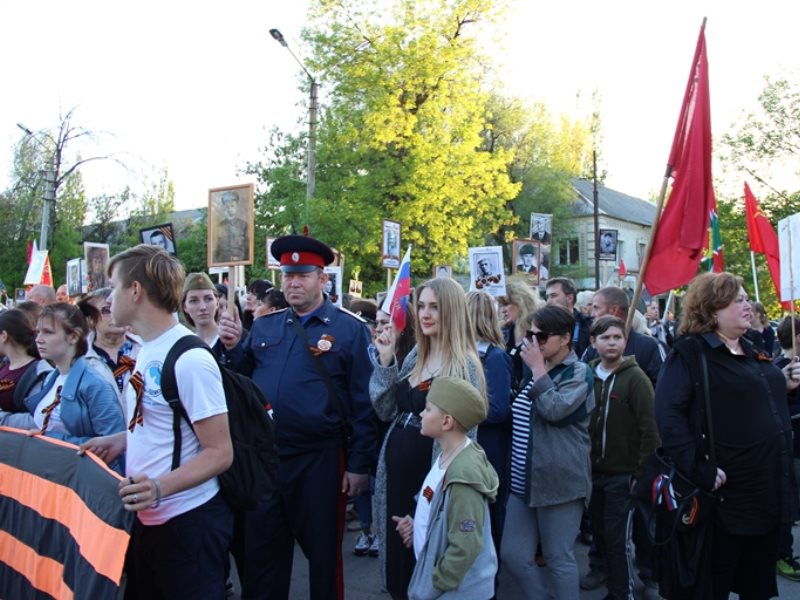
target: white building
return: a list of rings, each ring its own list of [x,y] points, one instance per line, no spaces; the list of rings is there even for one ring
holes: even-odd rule
[[[654,203],[644,200],[598,185],[599,230],[612,230],[617,232],[617,252],[614,260],[600,260],[600,285],[622,285],[618,277],[620,260],[623,260],[629,276],[628,281],[633,282],[638,275],[648,241],[656,210]],[[595,247],[593,185],[592,180],[574,179],[572,184],[578,196],[572,208],[574,216],[570,223],[572,232],[568,239],[554,239],[551,262],[558,273],[558,266],[585,267],[580,270],[588,276],[575,279],[579,289],[595,289]]]

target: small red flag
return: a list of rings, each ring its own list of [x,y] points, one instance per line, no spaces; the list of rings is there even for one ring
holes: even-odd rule
[[[669,199],[659,222],[652,245],[650,260],[643,278],[649,292],[654,295],[685,285],[695,276],[707,245],[709,224],[711,211],[717,208],[712,184],[711,161],[711,129],[707,58],[704,31],[705,22],[700,31],[683,103],[668,162],[667,174],[674,178]]]
[[[627,274],[627,269],[623,259],[620,259],[619,268],[619,277],[621,278],[626,276]]]
[[[778,236],[773,226],[761,210],[757,200],[750,190],[749,186],[745,181],[744,185],[745,201],[745,208],[750,248],[753,252],[760,253],[765,255],[770,273],[779,299],[780,299],[780,257]],[[790,302],[783,302],[782,305],[786,310],[790,310]]]

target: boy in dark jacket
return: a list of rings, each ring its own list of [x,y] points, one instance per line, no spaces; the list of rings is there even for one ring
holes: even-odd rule
[[[621,319],[608,315],[597,319],[591,327],[591,340],[600,357],[590,363],[594,372],[596,407],[591,417],[589,430],[592,442],[591,452],[593,491],[589,509],[594,539],[598,546],[605,563],[609,596],[621,600],[632,598],[633,582],[628,566],[630,490],[649,458],[660,444],[654,413],[654,392],[649,377],[638,367],[634,356],[623,356],[626,345],[625,324]]]

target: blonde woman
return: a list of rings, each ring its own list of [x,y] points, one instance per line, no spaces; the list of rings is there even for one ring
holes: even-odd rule
[[[485,383],[470,322],[464,290],[453,280],[442,278],[429,281],[416,289],[414,297],[416,345],[406,357],[402,365],[398,365],[395,356],[398,335],[394,327],[387,327],[375,338],[375,367],[370,383],[370,394],[376,413],[381,420],[391,423],[382,447],[378,464],[375,495],[376,523],[382,547],[380,553],[387,590],[393,598],[405,598],[415,563],[414,552],[403,545],[400,536],[385,534],[395,528],[391,517],[414,514],[415,498],[438,450],[431,439],[420,434],[420,416],[433,378],[445,375],[467,380],[483,392]]]
[[[511,447],[510,408],[511,395],[512,367],[511,358],[505,351],[505,345],[497,314],[496,303],[493,297],[484,291],[476,291],[467,293],[467,301],[479,353],[486,381],[489,407],[486,420],[479,426],[478,441],[498,475],[499,485],[495,501],[489,506],[493,539],[499,560],[506,505],[508,495],[508,468]]]
[[[521,388],[523,383],[530,378],[530,373],[520,356],[519,348],[526,334],[526,330],[523,322],[528,315],[545,305],[545,301],[540,297],[536,289],[519,279],[509,278],[506,282],[506,296],[499,297],[501,325],[504,337],[506,350],[511,358],[513,367],[512,376],[512,387],[516,392]]]

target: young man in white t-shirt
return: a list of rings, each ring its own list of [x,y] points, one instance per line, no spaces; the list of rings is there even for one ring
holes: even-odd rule
[[[139,245],[113,257],[109,264],[112,318],[117,326],[130,326],[144,341],[125,400],[128,429],[120,434],[93,439],[82,446],[109,462],[126,451],[126,477],[120,485],[120,497],[126,509],[137,513],[126,562],[128,580],[125,598],[222,598],[225,594],[225,573],[233,520],[232,512],[220,493],[217,476],[230,466],[233,456],[227,417],[227,409],[218,366],[213,356],[203,348],[186,351],[175,363],[175,372],[179,396],[195,431],[182,419],[182,447],[179,467],[171,472],[173,445],[173,412],[162,396],[160,386],[162,367],[167,353],[176,341],[192,332],[175,320],[174,314],[179,308],[185,272],[178,260],[157,246]]]

